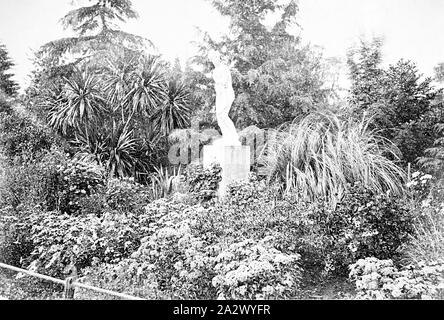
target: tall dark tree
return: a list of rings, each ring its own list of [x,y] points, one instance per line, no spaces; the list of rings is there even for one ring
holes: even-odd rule
[[[349,99],[351,104],[354,108],[354,114],[360,117],[365,112],[373,115],[376,109],[380,106],[376,105],[382,101],[384,71],[381,66],[382,58],[382,50],[383,40],[380,38],[375,38],[370,41],[360,39],[359,45],[348,50],[347,55],[347,62],[349,69],[349,73],[351,84]]]
[[[299,38],[288,32],[288,28],[295,25],[298,7],[295,1],[289,1],[285,4],[281,4],[282,1],[270,0],[245,1],[241,0],[215,0],[211,3],[222,15],[230,18],[230,34],[217,43],[206,34],[202,47],[202,57],[199,61],[204,67],[204,74],[210,71],[212,67],[205,58],[205,49],[213,48],[223,52],[232,63],[233,85],[236,95],[230,116],[234,119],[238,128],[254,124],[263,127],[273,127],[290,120],[297,116],[309,112],[315,105],[324,101],[325,93],[321,88],[322,84],[320,56],[315,53],[308,47],[301,46]],[[196,91],[201,101],[204,97],[202,107],[207,109],[202,113],[207,113],[214,103],[214,96],[207,95],[212,91],[212,82],[197,74],[193,73],[194,80],[200,78],[196,85]],[[270,28],[263,20],[276,13],[279,17]]]
[[[6,47],[4,44],[0,44],[0,90],[4,92],[7,95],[12,96],[16,96],[18,88],[18,84],[12,79],[13,75],[9,73],[10,69],[15,65],[10,58]]]
[[[404,162],[416,163],[417,158],[423,156],[424,150],[432,146],[436,134],[433,130],[434,125],[441,122],[442,115],[436,100],[440,92],[432,87],[430,78],[423,79],[413,62],[404,60],[399,61],[385,70],[381,67],[382,57],[381,51],[383,42],[379,39],[374,39],[370,41],[361,41],[359,47],[353,49],[348,52],[348,62],[352,84],[350,91],[350,102],[352,106],[352,115],[358,118],[362,117],[364,113],[373,118],[375,129],[379,130],[381,135],[390,140],[400,149]]]
[[[442,115],[441,106],[436,104],[435,102],[439,92],[431,86],[432,78],[427,78],[422,81],[422,76],[414,63],[410,61],[400,60],[395,65],[391,65],[385,73],[383,112],[387,125],[383,132],[385,136],[394,142],[403,154],[403,159],[405,162],[416,163],[417,159],[423,155],[424,150],[432,146],[435,138],[434,125],[442,121]]]

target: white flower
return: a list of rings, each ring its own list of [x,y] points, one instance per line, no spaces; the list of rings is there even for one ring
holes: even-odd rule
[[[421,204],[422,207],[425,208],[429,207],[430,205],[430,199],[425,199],[427,200],[423,200]]]
[[[416,171],[418,172],[414,172],[412,175],[412,178],[415,178],[419,176],[420,174],[420,172]]]

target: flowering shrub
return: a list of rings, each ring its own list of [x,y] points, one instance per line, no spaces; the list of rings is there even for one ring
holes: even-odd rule
[[[121,281],[128,284],[129,288],[124,292],[144,294],[150,296],[186,299],[214,299],[218,297],[229,299],[237,297],[268,298],[288,297],[294,295],[299,281],[300,270],[296,264],[299,257],[297,254],[286,254],[276,249],[277,241],[271,237],[264,238],[263,232],[252,233],[253,239],[246,241],[240,241],[237,235],[247,226],[243,217],[238,225],[234,215],[224,225],[233,223],[235,232],[231,235],[229,229],[223,227],[221,221],[232,213],[228,213],[221,218],[215,216],[228,207],[220,207],[216,210],[198,205],[189,205],[174,198],[157,200],[146,206],[146,215],[152,217],[152,221],[149,225],[147,235],[141,241],[141,246],[128,258],[114,266],[127,275],[132,275],[130,280],[124,276],[120,277]],[[141,292],[136,283],[150,283],[151,292]],[[87,281],[97,283],[100,273],[96,270]],[[230,277],[238,277],[243,271],[246,278],[237,278],[236,282],[230,282]],[[121,283],[112,281],[108,284],[116,289]]]
[[[324,276],[346,274],[348,265],[366,256],[372,255],[382,258],[397,257],[402,246],[406,243],[413,232],[412,217],[409,211],[401,202],[387,195],[377,195],[373,191],[357,186],[351,187],[334,210],[327,208],[323,202],[303,203],[290,197],[280,199],[273,196],[273,192],[269,192],[269,187],[264,189],[259,182],[250,182],[235,184],[227,203],[219,204],[207,210],[199,221],[199,232],[209,238],[224,238],[233,240],[245,238],[260,240],[267,236],[274,236],[274,247],[286,254],[300,254],[300,264],[304,270],[310,270],[318,274],[322,271]],[[246,186],[245,190],[238,186]]]
[[[373,257],[359,260],[354,264],[350,266],[350,270],[349,278],[355,282],[359,298],[368,299],[419,299],[444,298],[444,265],[443,261],[433,263],[427,265],[421,264],[416,267],[412,266],[404,270],[398,270],[394,265],[392,260],[380,260]]]
[[[154,273],[158,290],[177,298],[210,298],[212,289],[209,285],[211,283],[212,267],[208,243],[192,233],[192,226],[196,217],[204,208],[199,205],[189,207],[183,204],[172,201],[158,200],[147,206],[147,210],[155,220],[149,227],[150,236],[143,238],[140,248],[131,256],[139,261],[139,268],[149,274]]]
[[[250,239],[232,244],[215,258],[216,263],[215,268],[217,275],[213,278],[212,283],[217,289],[219,299],[281,299],[294,297],[298,288],[298,282],[300,278],[300,270],[297,264],[299,257],[297,254],[289,255],[284,254],[273,247],[273,237],[267,237],[258,242]]]
[[[407,184],[407,186],[412,193],[414,198],[420,200],[424,200],[429,194],[435,180],[433,176],[432,175],[423,173],[423,172],[418,171],[413,173],[411,177],[412,179]]]
[[[140,238],[147,234],[147,226],[151,221],[150,217],[131,214],[124,215],[117,213],[107,213],[100,217],[93,215],[86,215],[77,217],[49,212],[35,212],[24,218],[24,222],[27,232],[27,239],[31,241],[33,250],[25,261],[30,270],[56,276],[64,276],[73,265],[81,273],[82,269],[89,266],[94,262],[116,263],[129,256],[140,246]]]
[[[104,185],[105,178],[103,168],[85,160],[75,158],[66,161],[65,163],[60,164],[57,168],[58,179],[57,183],[59,199],[59,208],[61,212],[69,214],[78,213],[80,208],[80,200],[85,197],[88,196],[97,191],[99,187]]]

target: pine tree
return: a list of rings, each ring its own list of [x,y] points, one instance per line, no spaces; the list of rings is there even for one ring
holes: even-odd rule
[[[28,108],[38,115],[45,119],[48,113],[44,106],[48,99],[47,94],[52,98],[60,95],[66,79],[72,77],[77,69],[86,66],[90,69],[94,69],[98,72],[102,71],[104,63],[109,60],[125,60],[130,56],[138,55],[146,46],[152,46],[150,41],[141,37],[120,30],[115,22],[124,22],[138,17],[137,13],[133,10],[131,0],[90,0],[93,5],[72,10],[61,19],[64,29],[71,28],[78,36],[55,40],[43,45],[36,54],[35,61],[36,68],[33,72],[31,85],[26,91],[28,102]]]
[[[4,44],[0,44],[0,90],[4,92],[6,95],[13,96],[17,95],[18,85],[15,81],[11,79],[13,75],[7,72],[15,65],[10,58],[6,47]]]
[[[116,24],[116,22],[124,22],[138,17],[137,13],[133,10],[131,0],[90,0],[93,5],[72,10],[61,19],[62,24],[65,29],[71,29],[78,34],[76,37],[59,39],[45,44],[38,53],[39,56],[43,56],[54,64],[59,63],[65,53],[80,54],[84,57],[88,57],[99,52],[104,51],[128,49],[139,50],[147,44],[152,45],[149,41],[141,37],[121,31]]]

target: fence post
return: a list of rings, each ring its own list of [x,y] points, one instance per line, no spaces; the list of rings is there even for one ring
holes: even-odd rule
[[[64,299],[66,300],[70,300],[74,299],[75,289],[75,288],[73,285],[73,284],[77,277],[73,276],[65,279],[64,290]]]

